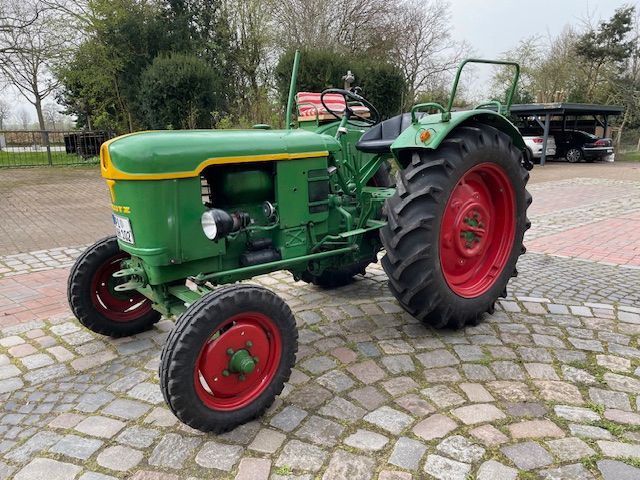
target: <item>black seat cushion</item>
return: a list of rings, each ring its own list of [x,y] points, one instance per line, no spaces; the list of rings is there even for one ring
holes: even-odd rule
[[[388,119],[374,126],[364,134],[356,144],[356,148],[362,152],[378,154],[390,153],[390,146],[403,131],[411,125],[411,113],[404,113]],[[422,116],[422,111],[416,115],[418,118]]]

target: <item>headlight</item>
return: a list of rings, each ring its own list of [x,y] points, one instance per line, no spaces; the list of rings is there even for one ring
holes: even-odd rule
[[[231,214],[219,209],[211,209],[204,212],[201,217],[201,223],[203,231],[206,237],[211,240],[215,240],[226,237],[229,234],[249,225],[250,219],[248,214],[241,212],[236,212]]]
[[[217,226],[214,210],[208,210],[203,213],[201,217],[201,223],[203,231],[206,237],[211,240],[215,240],[217,236],[218,232],[218,224]]]

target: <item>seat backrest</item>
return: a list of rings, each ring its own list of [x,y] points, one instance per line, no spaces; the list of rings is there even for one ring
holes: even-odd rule
[[[296,102],[298,113],[298,121],[305,121],[334,121],[335,117],[326,110],[322,104],[321,99],[321,93],[309,92],[298,92],[296,96]],[[326,106],[334,112],[339,115],[345,110],[345,100],[343,96],[339,94],[325,94],[324,99]],[[365,118],[369,117],[369,109],[361,105],[354,105],[350,108],[360,116]]]
[[[298,92],[296,96],[296,102],[299,116],[304,117],[309,116],[314,117],[318,114],[321,115],[327,113],[326,109],[324,108],[320,99],[322,93],[310,92]],[[345,101],[341,94],[326,94],[324,100],[327,107],[336,112],[342,112],[345,108]]]

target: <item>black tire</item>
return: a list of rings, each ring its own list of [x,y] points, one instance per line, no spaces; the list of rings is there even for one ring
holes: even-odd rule
[[[578,163],[582,161],[584,157],[583,150],[577,147],[572,147],[567,150],[567,152],[565,156],[566,160],[570,163]]]
[[[105,307],[98,303],[93,287],[94,276],[106,265],[113,262],[115,258],[126,255],[120,249],[115,236],[109,236],[98,241],[79,256],[72,268],[68,280],[67,297],[71,309],[74,314],[83,325],[94,332],[111,337],[121,337],[133,335],[147,330],[160,320],[162,314],[150,308],[150,301],[145,299],[137,292],[129,294],[123,293],[116,294],[120,300],[128,297],[130,302],[141,301],[145,302],[144,308],[139,308],[140,316],[135,316],[135,312],[131,314],[133,318],[117,321],[113,319],[119,316],[117,312],[105,312]]]
[[[515,268],[519,255],[524,252],[522,241],[525,230],[530,226],[525,212],[531,201],[531,196],[525,189],[530,174],[521,166],[522,152],[513,146],[510,137],[490,126],[478,124],[456,128],[435,151],[422,150],[411,152],[410,164],[399,174],[397,192],[386,203],[388,222],[381,230],[381,240],[387,252],[381,263],[389,278],[389,288],[405,310],[426,324],[438,328],[449,326],[459,329],[468,323],[476,324],[485,312],[491,312],[498,297],[505,294],[508,280],[517,274]],[[472,298],[460,296],[447,284],[440,261],[440,231],[445,208],[454,189],[464,174],[477,164],[497,164],[504,171],[515,193],[515,234],[512,247],[503,268],[490,288],[483,293]]]
[[[306,271],[300,275],[300,279],[305,282],[326,289],[338,288],[349,284],[354,281],[354,277],[360,274],[364,275],[366,272],[366,267],[377,260],[373,257],[371,260],[367,260],[359,263],[346,266],[336,270],[325,270],[319,275]],[[369,186],[382,187],[394,187],[395,183],[391,173],[391,168],[388,162],[384,162],[377,171],[368,183]]]
[[[162,350],[159,370],[160,386],[167,404],[174,414],[184,423],[203,432],[222,433],[262,415],[280,393],[289,377],[295,361],[298,335],[294,317],[286,303],[274,293],[262,287],[242,284],[222,287],[194,303],[179,317]],[[281,353],[280,360],[270,383],[253,401],[244,407],[233,410],[216,410],[207,405],[197,393],[194,372],[202,348],[219,326],[232,317],[247,312],[258,312],[270,318],[280,335]]]

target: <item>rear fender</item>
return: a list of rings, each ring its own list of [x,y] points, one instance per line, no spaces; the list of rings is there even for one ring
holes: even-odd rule
[[[524,151],[526,147],[525,143],[519,131],[507,118],[493,111],[478,109],[465,111],[451,112],[451,120],[442,122],[442,114],[425,115],[416,123],[405,129],[390,147],[399,168],[405,168],[409,160],[403,153],[410,150],[421,149],[436,150],[452,131],[462,124],[479,123],[489,125],[505,133],[511,137],[513,143],[519,150]]]

